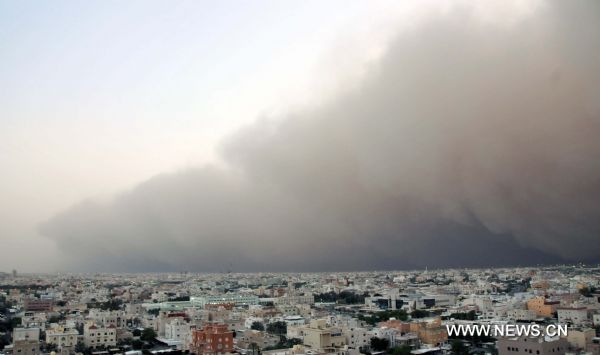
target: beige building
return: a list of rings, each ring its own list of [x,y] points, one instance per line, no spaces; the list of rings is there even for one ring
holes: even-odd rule
[[[512,337],[510,338],[500,338],[497,343],[498,355],[558,355],[565,354],[569,349],[568,341],[562,338],[528,337]]]
[[[262,331],[252,330],[245,330],[236,335],[236,345],[241,348],[246,349],[252,349],[252,344],[256,344],[260,349],[264,349],[276,345],[280,340],[279,336],[273,335]]]
[[[40,344],[39,340],[17,340],[19,341],[14,341],[12,345],[5,347],[5,351],[7,354],[18,355],[40,355]]]
[[[103,327],[99,327],[94,324],[89,324],[84,327],[83,343],[84,341],[85,346],[93,348],[103,346],[107,347],[116,346],[116,328],[112,325],[105,328]]]
[[[588,344],[592,343],[592,341],[596,334],[595,330],[592,328],[588,328],[586,329],[578,330],[570,329],[567,336],[567,340],[571,346],[571,350],[579,350],[588,351]]]
[[[13,332],[13,342],[17,341],[34,340],[39,340],[40,333],[40,329],[36,327],[32,328],[15,328]]]
[[[73,347],[77,345],[79,335],[77,330],[73,329],[66,329],[62,327],[50,329],[46,330],[46,344],[55,344],[58,348],[69,347]]]
[[[321,351],[331,353],[343,353],[346,345],[346,337],[344,336],[339,328],[329,327],[324,319],[319,319],[310,321],[310,325],[303,330],[303,339],[304,345],[309,347],[316,351]]]
[[[13,344],[8,346],[4,349],[7,354],[20,355],[40,355],[40,341],[39,343],[40,329],[38,328],[15,328],[13,334]]]

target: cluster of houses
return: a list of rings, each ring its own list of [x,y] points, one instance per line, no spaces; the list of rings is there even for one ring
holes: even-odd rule
[[[533,354],[537,355],[578,354],[600,355],[600,307],[598,289],[600,274],[598,268],[566,266],[562,267],[505,269],[293,274],[178,274],[6,275],[0,281],[1,323],[0,353],[4,355],[75,354],[109,354],[188,353],[212,355],[233,353],[275,355],[328,354],[349,355],[386,353],[439,354],[461,353],[480,354]],[[569,333],[562,336],[516,336],[498,338],[448,335],[447,326],[455,324],[478,325],[516,324],[567,324]]]

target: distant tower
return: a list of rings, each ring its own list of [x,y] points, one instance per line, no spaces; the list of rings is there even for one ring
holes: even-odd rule
[[[14,269],[13,268],[12,273],[13,278],[16,278],[17,276],[17,271],[18,270]]]

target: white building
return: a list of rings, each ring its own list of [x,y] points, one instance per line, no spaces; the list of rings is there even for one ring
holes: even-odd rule
[[[288,305],[309,304],[313,304],[315,303],[314,299],[314,295],[310,294],[305,294],[307,295],[288,295],[281,297],[275,298],[274,300],[274,304],[277,305]]]
[[[600,313],[596,313],[598,314],[593,314],[593,319],[592,317],[593,323],[593,325],[596,326],[600,325]]]
[[[557,308],[557,314],[559,323],[570,323],[575,325],[579,325],[585,323],[589,321],[587,308],[583,307],[577,308]]]
[[[361,327],[354,328],[343,328],[341,333],[345,336],[348,347],[354,349],[358,349],[370,346],[370,339],[374,336],[373,332]]]
[[[287,325],[288,326],[300,326],[305,324],[305,320],[303,317],[295,315],[296,316],[287,316],[283,318],[283,320]]]
[[[509,319],[516,320],[535,320],[537,317],[538,319],[537,314],[534,310],[520,309],[509,309],[511,310],[507,310],[506,315]]]
[[[191,328],[190,324],[181,318],[175,318],[168,322],[165,326],[165,338],[171,340],[181,340],[187,343],[189,338],[191,334]]]
[[[394,347],[396,346],[396,337],[401,335],[399,331],[397,329],[384,327],[380,327],[378,328],[374,328],[373,331],[375,337],[382,339],[387,339],[389,342],[389,346],[393,348]]]

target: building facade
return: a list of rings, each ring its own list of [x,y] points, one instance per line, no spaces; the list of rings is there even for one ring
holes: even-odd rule
[[[190,351],[198,355],[212,355],[229,353],[233,351],[233,331],[229,331],[227,324],[207,324],[202,329],[192,330],[192,339],[190,347]]]

